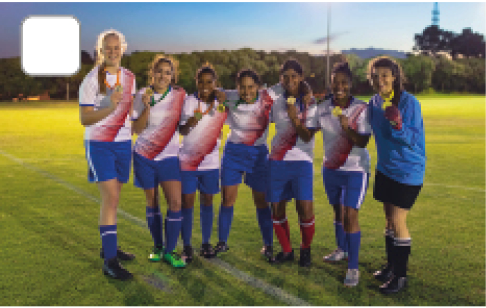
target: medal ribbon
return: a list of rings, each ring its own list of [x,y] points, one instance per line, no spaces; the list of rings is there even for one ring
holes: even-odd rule
[[[117,79],[115,84],[112,88],[109,84],[106,79],[105,77],[104,83],[107,88],[111,90],[116,87],[120,85],[120,81],[121,69],[118,69],[117,74]],[[109,73],[106,68],[104,71],[104,72],[109,74]]]

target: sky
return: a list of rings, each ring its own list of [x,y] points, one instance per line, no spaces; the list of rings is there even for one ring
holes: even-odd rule
[[[128,53],[137,50],[162,51],[170,53],[189,52],[199,50],[234,50],[246,47],[268,51],[274,50],[281,51],[292,49],[313,54],[322,54],[327,47],[326,43],[316,44],[316,40],[326,37],[327,29],[329,3],[309,2],[219,2],[207,3],[203,2],[139,3],[122,2],[94,3],[71,3],[67,2],[43,3],[18,3],[0,2],[0,58],[20,56],[20,24],[28,15],[73,15],[81,22],[81,49],[89,51],[92,55],[98,34],[107,29],[113,28],[123,33],[128,43]],[[422,32],[424,28],[431,24],[433,2],[331,2],[330,7],[330,31],[331,35],[330,48],[336,52],[353,48],[366,48],[370,47],[406,51],[411,51],[414,44],[414,35]],[[439,26],[443,29],[459,33],[465,28],[469,27],[484,35],[486,31],[486,4],[482,2],[439,2],[440,17]]]

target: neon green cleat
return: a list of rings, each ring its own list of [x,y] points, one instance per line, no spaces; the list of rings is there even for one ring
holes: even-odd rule
[[[149,256],[149,260],[153,262],[157,262],[162,260],[164,253],[164,248],[163,246],[161,247],[154,247],[153,250],[153,254],[152,252]]]
[[[171,253],[167,253],[163,255],[163,260],[171,265],[175,268],[184,268],[186,265],[186,263],[177,255],[175,251]]]

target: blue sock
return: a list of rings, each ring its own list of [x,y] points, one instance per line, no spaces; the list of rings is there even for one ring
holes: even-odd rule
[[[348,269],[358,269],[358,263],[360,246],[361,238],[361,231],[354,233],[346,233],[346,237],[348,241],[349,245],[348,258]]]
[[[233,206],[227,207],[221,205],[219,215],[218,227],[219,241],[222,242],[227,242],[229,236],[233,215]]]
[[[335,220],[334,224],[335,228],[335,233],[337,245],[342,251],[346,252],[348,251],[348,247],[346,238],[342,223],[340,222],[336,222]]]
[[[192,207],[190,208],[182,208],[182,222],[181,233],[183,241],[184,246],[191,246],[191,242],[193,225],[193,212],[194,208]]]
[[[165,253],[172,253],[177,245],[177,240],[179,236],[181,230],[182,220],[181,211],[175,212],[168,210],[166,218],[166,242]]]
[[[117,225],[100,225],[99,228],[104,256],[104,260],[106,261],[117,256]]]
[[[162,216],[158,207],[152,208],[154,207],[146,207],[146,214],[147,224],[151,234],[154,241],[154,246],[156,246],[160,247],[163,245],[162,224]]]
[[[213,205],[205,205],[201,204],[200,207],[200,221],[202,237],[202,244],[208,244],[210,243],[210,239],[213,226]]]
[[[264,245],[269,246],[273,245],[273,224],[271,216],[271,211],[270,207],[265,207],[267,208],[257,208],[257,216],[260,229],[264,243]]]

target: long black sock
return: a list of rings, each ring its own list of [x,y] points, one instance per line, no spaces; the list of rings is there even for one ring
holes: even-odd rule
[[[395,260],[394,264],[395,268],[394,273],[397,277],[407,277],[407,266],[409,257],[411,250],[411,238],[395,238],[394,246],[395,254]]]
[[[394,235],[394,231],[389,229],[385,229],[386,250],[387,260],[388,264],[386,265],[389,267],[393,267],[394,251],[394,239],[395,241]]]

